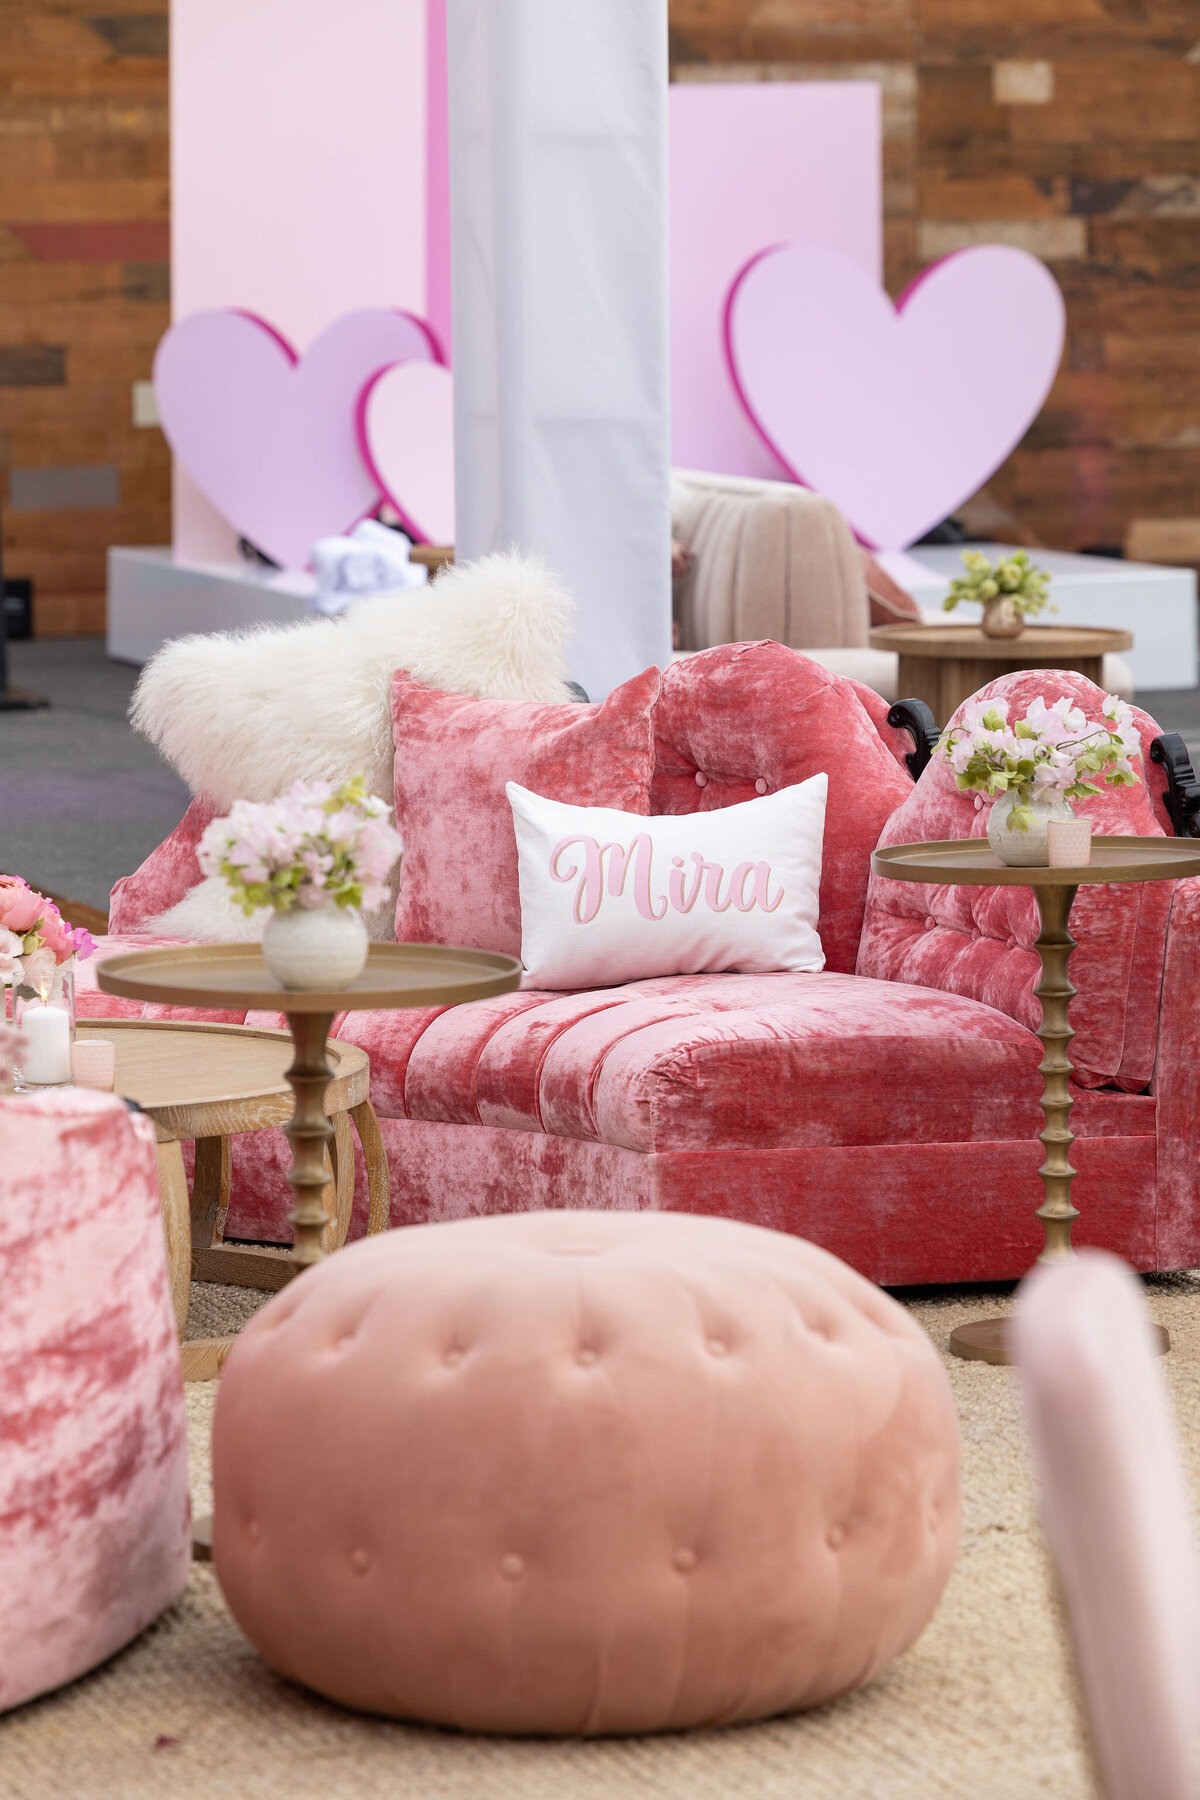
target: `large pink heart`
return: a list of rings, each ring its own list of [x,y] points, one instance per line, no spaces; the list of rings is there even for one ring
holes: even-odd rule
[[[168,442],[188,474],[227,522],[286,569],[304,567],[315,539],[348,530],[380,501],[380,489],[360,456],[356,436],[356,404],[362,388],[382,366],[406,360],[438,361],[437,344],[425,323],[402,311],[376,308],[345,314],[322,332],[301,359],[275,328],[251,314],[230,309],[196,313],[171,328],[159,344],[153,371],[158,410]]]
[[[1042,263],[1023,250],[986,245],[958,252],[924,271],[893,306],[886,292],[839,252],[815,246],[785,246],[766,251],[746,266],[731,289],[726,311],[726,346],[730,370],[745,410],[758,432],[795,478],[834,500],[866,543],[883,550],[908,546],[978,490],[1023,436],[1049,392],[1061,357],[1066,313],[1058,286]]]
[[[358,405],[359,448],[379,487],[398,511],[407,529],[419,539],[437,545],[453,545],[455,533],[455,477],[452,378],[450,370],[437,364],[408,362],[380,372],[364,389]]]

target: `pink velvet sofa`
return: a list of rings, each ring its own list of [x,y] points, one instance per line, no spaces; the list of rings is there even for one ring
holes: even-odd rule
[[[720,646],[667,669],[657,702],[651,812],[683,812],[734,803],[826,769],[830,782],[819,922],[828,963],[824,973],[669,977],[596,992],[517,994],[456,1009],[346,1015],[334,1031],[370,1051],[373,1095],[391,1160],[393,1224],[563,1205],[713,1212],[790,1231],[824,1246],[879,1283],[895,1285],[1014,1278],[1031,1264],[1039,1245],[1040,1096],[1035,909],[1028,889],[924,889],[870,877],[875,844],[983,834],[987,813],[935,756],[915,785],[904,761],[911,746],[878,697],[778,644]],[[1071,922],[1080,947],[1074,959],[1078,1240],[1116,1250],[1142,1271],[1200,1265],[1200,1181],[1194,1152],[1200,1007],[1190,973],[1200,946],[1200,882],[1082,889]],[[197,880],[194,845],[209,810],[198,801],[167,842],[113,892],[113,947]],[[230,1234],[276,1242],[287,1237],[284,1141],[262,1134],[240,1145]],[[1086,805],[1099,831],[1170,832],[1161,768],[1147,760],[1147,787],[1104,796]],[[992,685],[1018,707],[1051,685],[1098,716],[1101,693],[1078,676],[1036,673]],[[140,1010],[91,993],[85,1011]],[[1147,751],[1159,728],[1138,715]],[[366,1216],[360,1179],[357,1230]]]

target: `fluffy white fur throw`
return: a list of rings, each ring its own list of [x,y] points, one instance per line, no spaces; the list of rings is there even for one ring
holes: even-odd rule
[[[155,744],[193,790],[226,807],[238,798],[269,801],[299,779],[343,780],[362,770],[370,790],[390,800],[394,789],[390,680],[398,668],[430,686],[480,697],[549,702],[568,701],[566,650],[573,602],[542,560],[504,552],[445,572],[428,588],[371,598],[336,619],[177,639],[164,647],[142,671],[131,709],[131,722]],[[247,919],[231,904],[224,882],[209,879],[143,929],[205,942],[260,938],[266,922],[265,910]],[[373,937],[393,936],[394,899],[367,921]]]

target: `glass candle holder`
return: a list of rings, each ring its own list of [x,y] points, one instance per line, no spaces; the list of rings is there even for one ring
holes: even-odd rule
[[[75,1086],[79,1087],[112,1092],[115,1084],[115,1043],[109,1039],[76,1036],[72,1051],[72,1068]]]
[[[1048,866],[1060,868],[1076,868],[1089,866],[1091,859],[1092,822],[1085,818],[1051,819],[1047,826]]]
[[[75,1034],[75,978],[72,963],[56,966],[46,985],[32,986],[26,979],[19,979],[13,989],[13,1023],[24,1036],[26,1047],[13,1071],[14,1091],[25,1092],[73,1085],[72,1050]]]

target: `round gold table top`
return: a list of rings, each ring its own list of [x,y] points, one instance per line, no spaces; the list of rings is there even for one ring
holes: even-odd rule
[[[95,980],[102,991],[126,998],[159,1004],[272,1011],[294,1014],[448,1005],[495,996],[517,989],[523,969],[519,961],[508,955],[458,947],[396,943],[372,943],[363,972],[344,989],[315,991],[285,989],[266,968],[260,944],[234,944],[164,947],[124,953],[98,964]]]
[[[984,838],[895,845],[873,852],[872,869],[876,875],[891,879],[940,885],[1012,885],[1045,887],[1169,879],[1200,875],[1200,840],[1128,835],[1112,835],[1093,837],[1091,864],[1075,868],[1013,867],[999,861]]]
[[[868,635],[871,647],[936,659],[1019,661],[1023,658],[1043,662],[1050,658],[1095,657],[1131,649],[1134,643],[1131,633],[1123,629],[1061,625],[1027,625],[1016,637],[994,637],[984,633],[980,624],[927,624],[916,621],[873,627]]]

